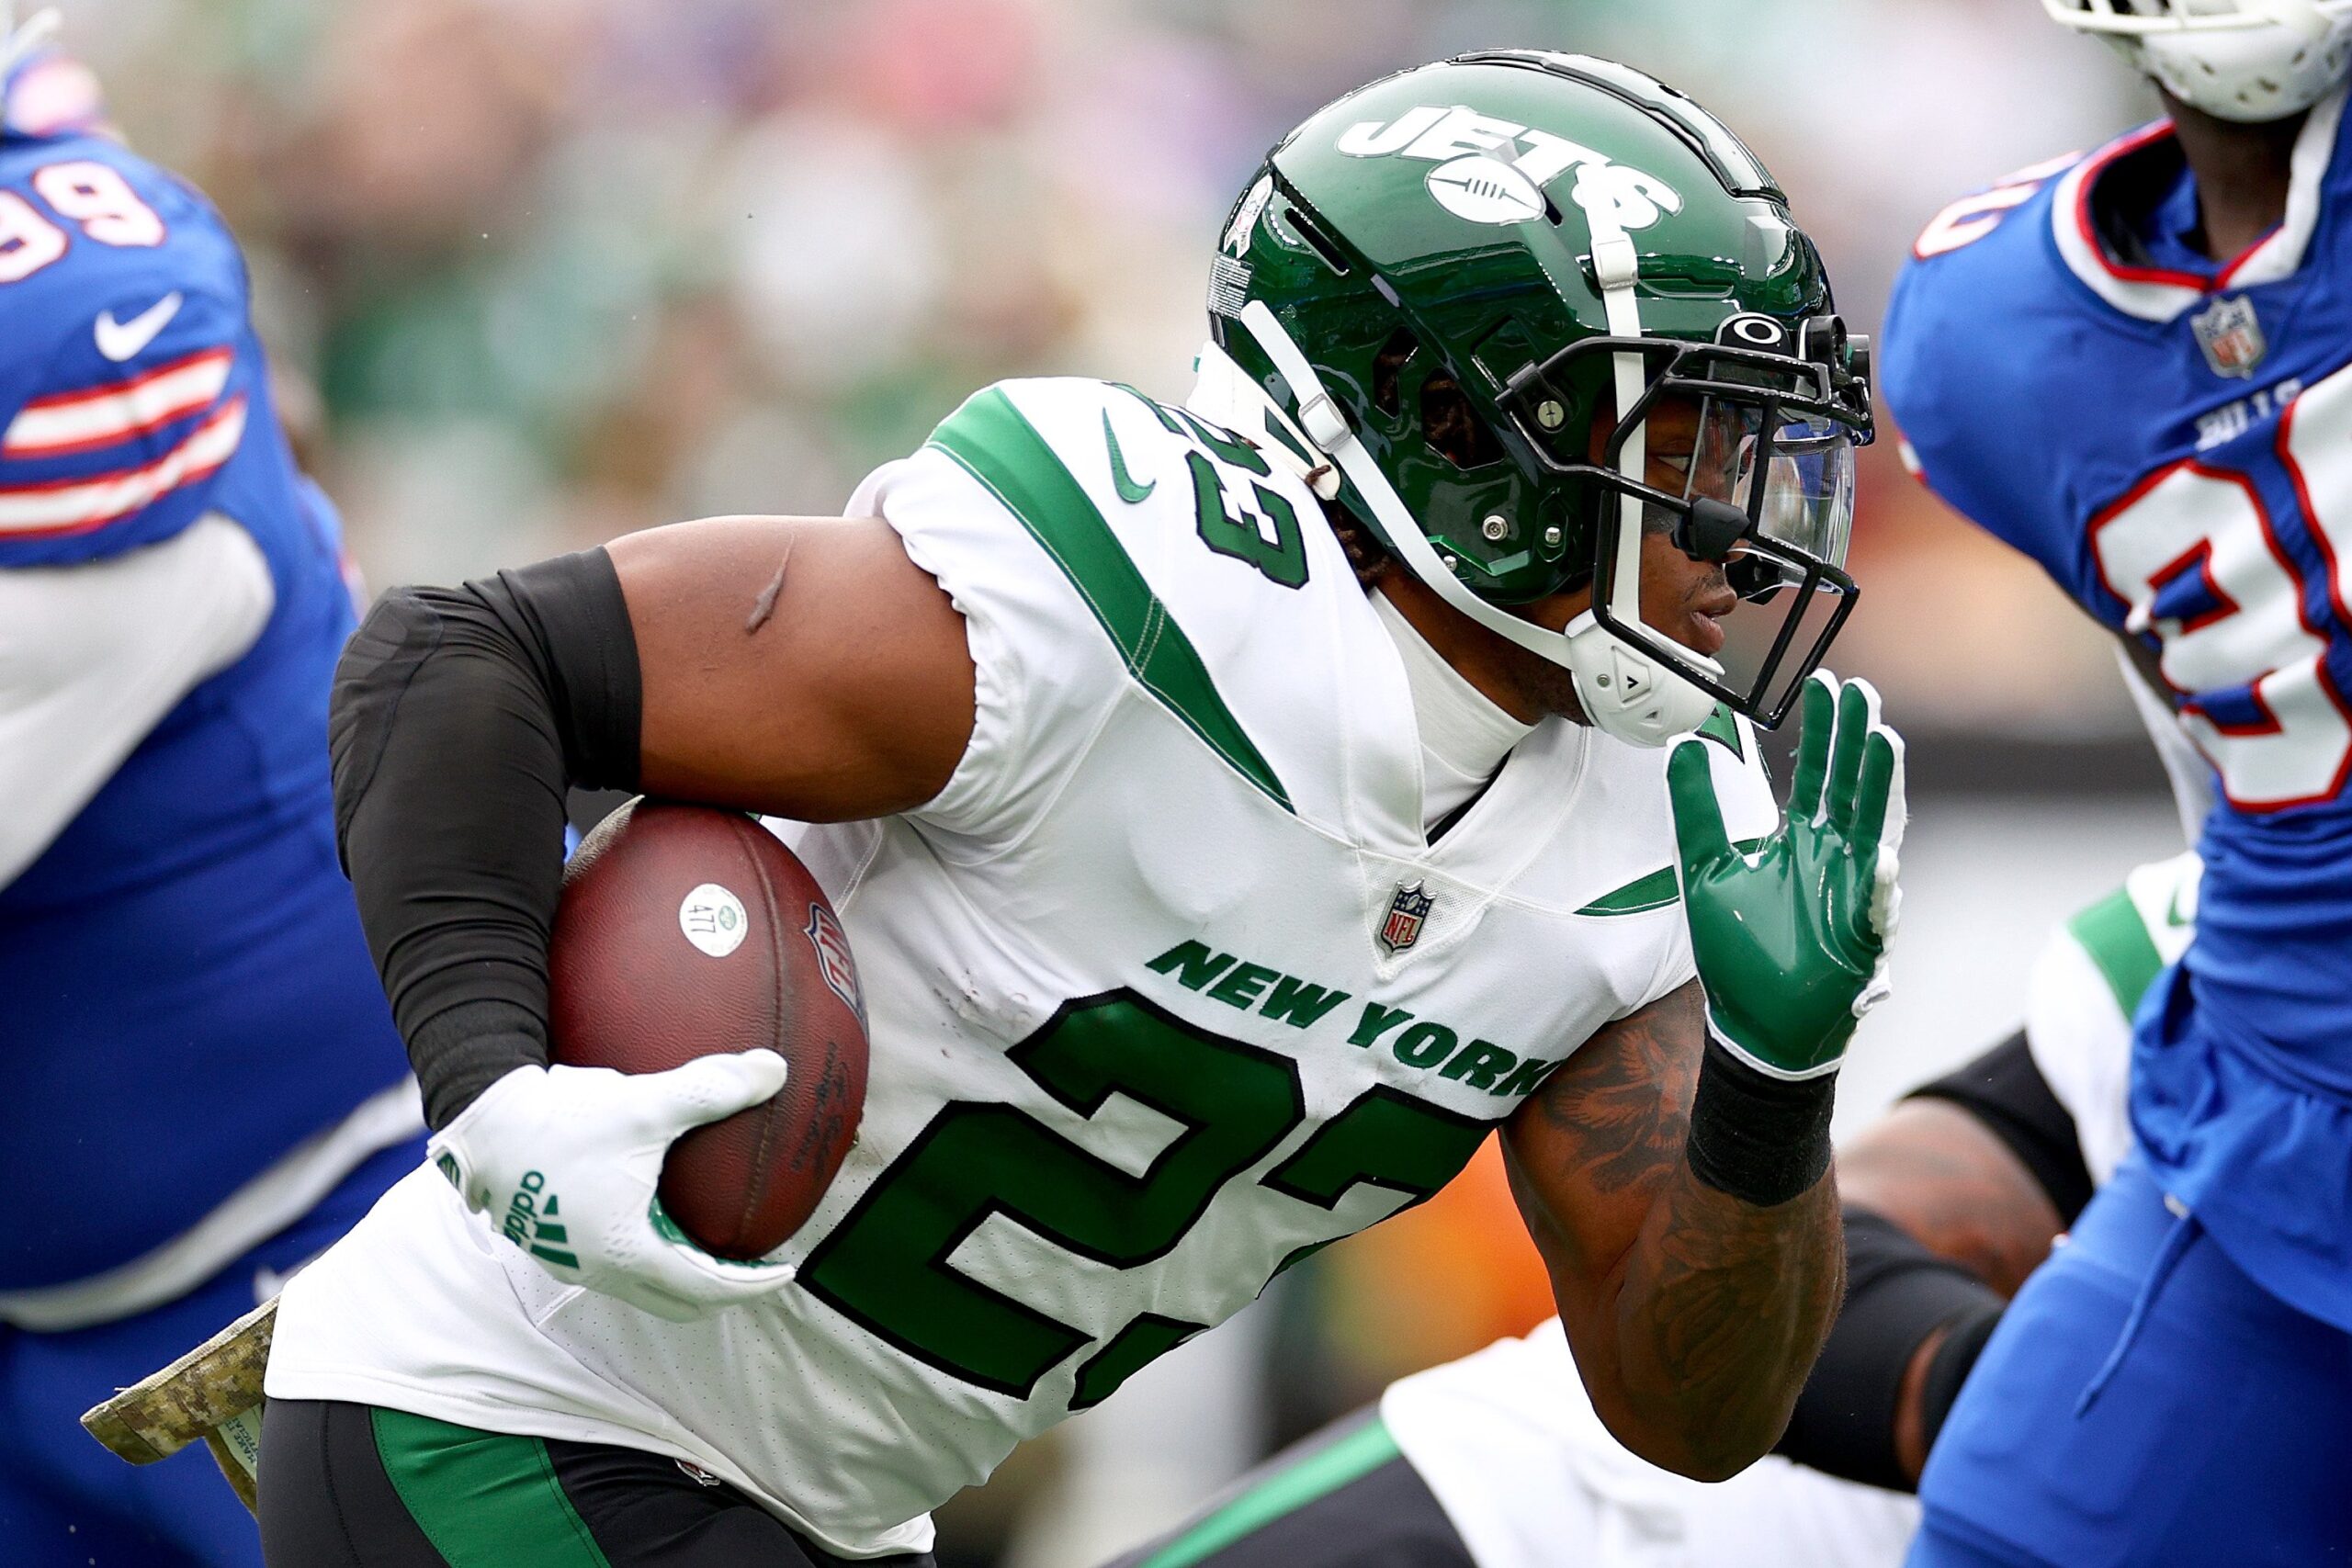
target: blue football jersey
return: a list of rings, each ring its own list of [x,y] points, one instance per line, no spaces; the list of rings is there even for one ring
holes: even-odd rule
[[[2270,1126],[2205,1079],[2166,1085],[2182,1058],[2136,1066],[2135,1120],[2163,1179],[2185,1195],[2222,1190],[2277,1212],[2297,1200],[2288,1145],[2325,1120],[2338,1128],[2314,1159],[2341,1168],[2352,1154],[2352,153],[2338,143],[2342,93],[2315,108],[2298,144],[2285,221],[2244,255],[2216,265],[2198,251],[2196,197],[2168,123],[2143,128],[2088,155],[2023,172],[1957,202],[1928,225],[1898,282],[1885,325],[1882,387],[1923,481],[1978,524],[2031,557],[2098,620],[2154,649],[2185,730],[2213,767],[2219,800],[2200,836],[2206,870],[2183,987],[2208,1037],[2223,1042],[2233,1072],[2319,1101],[2291,1130],[2283,1098]],[[2312,1277],[2352,1275],[2352,1194],[2335,1168],[2325,1215],[2307,1207]],[[2334,1295],[2352,1304],[2352,1277]],[[2245,1113],[2234,1135],[2219,1122]]]
[[[0,893],[0,1183],[13,1215],[0,1241],[0,1292],[79,1280],[122,1263],[180,1234],[264,1167],[400,1079],[406,1067],[336,857],[324,728],[329,679],[355,617],[333,509],[296,468],[277,421],[237,245],[206,201],[174,177],[100,136],[0,133],[0,570],[73,565],[157,544],[211,513],[228,518],[255,540],[273,577],[275,609],[256,643],[232,665],[198,685],[157,725],[48,850]]]

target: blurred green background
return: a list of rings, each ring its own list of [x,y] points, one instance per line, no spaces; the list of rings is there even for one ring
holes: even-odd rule
[[[732,511],[836,511],[866,469],[910,448],[970,389],[1007,374],[1080,372],[1182,393],[1216,224],[1262,150],[1311,108],[1374,74],[1465,48],[1530,44],[1611,54],[1653,71],[1722,113],[1774,166],[1830,259],[1849,317],[1874,322],[1907,240],[1945,200],[2007,169],[2101,139],[2142,113],[2137,85],[2096,46],[2048,27],[2032,0],[65,0],[69,44],[101,73],[126,132],[213,194],[253,254],[271,344],[323,401],[319,466],[373,581],[448,578],[679,517]],[[1855,557],[1869,592],[1840,662],[1881,676],[1912,727],[2025,732],[2124,727],[2099,647],[2036,581],[1895,479],[1890,443],[1876,452]],[[1972,679],[1954,679],[1940,644],[1974,628]]]

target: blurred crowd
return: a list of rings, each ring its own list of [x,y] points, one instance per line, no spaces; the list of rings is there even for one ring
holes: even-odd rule
[[[1227,206],[1279,133],[1329,98],[1380,73],[1469,48],[1525,44],[1610,54],[1652,71],[1716,109],[1762,153],[1829,259],[1848,318],[1872,329],[1911,236],[1949,199],[2012,168],[2099,141],[2153,110],[2120,65],[2043,23],[2037,0],[62,0],[66,46],[97,71],[127,138],[205,188],[243,241],[306,459],[344,511],[355,556],[372,581],[449,581],[666,521],[732,511],[834,513],[868,468],[910,449],[972,389],[1006,375],[1086,373],[1181,397],[1204,326],[1205,265]],[[1866,592],[1836,664],[1879,679],[1906,730],[2015,741],[2131,731],[2105,643],[2028,567],[1953,520],[1901,473],[1891,438],[1867,453],[1853,566]],[[1193,1440],[1212,1483],[1270,1443],[1372,1394],[1385,1379],[1530,1325],[1549,1305],[1491,1151],[1430,1207],[1300,1269],[1221,1353],[1255,1393],[1224,1402],[1224,1437]],[[1057,1540],[1016,1503],[1070,1490],[1072,1471],[1145,1437],[1070,1440],[946,1518],[949,1558],[1076,1562],[1095,1540],[1063,1509]],[[1181,1373],[1196,1395],[1216,1382],[1205,1358]],[[1089,1493],[1098,1511],[1129,1506],[1108,1481]],[[1166,1498],[1135,1502],[1135,1531]]]
[[[1907,240],[1945,200],[1994,175],[2100,138],[2146,112],[2130,76],[2094,47],[2042,28],[2034,0],[64,0],[68,45],[99,70],[126,133],[209,190],[248,245],[273,350],[317,390],[316,467],[345,511],[357,557],[374,581],[445,580],[667,520],[729,511],[837,511],[865,470],[909,449],[972,388],[1008,374],[1085,372],[1179,395],[1202,330],[1204,263],[1224,209],[1266,146],[1311,108],[1377,73],[1467,48],[1531,44],[1609,53],[1651,70],[1719,110],[1774,166],[1830,258],[1849,317],[1874,322]],[[1889,442],[1871,456],[1855,558],[1868,592],[1839,662],[1881,677],[1913,727],[2041,733],[2127,726],[2101,647],[2031,572],[1951,522],[1899,475]],[[1966,639],[1973,677],[1951,680],[1951,647]]]

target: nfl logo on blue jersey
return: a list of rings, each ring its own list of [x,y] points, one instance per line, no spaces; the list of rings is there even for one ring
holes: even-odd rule
[[[2268,347],[2250,298],[2242,296],[2216,301],[2210,309],[2191,319],[2191,325],[2207,361],[2216,376],[2247,379],[2266,355]]]
[[[1393,953],[1408,948],[1416,942],[1434,903],[1434,897],[1423,892],[1424,883],[1417,882],[1397,887],[1379,932],[1379,940]]]

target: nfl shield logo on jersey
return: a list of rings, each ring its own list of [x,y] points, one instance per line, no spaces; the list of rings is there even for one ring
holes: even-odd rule
[[[1434,897],[1423,891],[1424,883],[1418,881],[1396,888],[1379,932],[1379,940],[1393,953],[1408,949],[1417,942],[1434,903]]]
[[[2207,310],[2192,319],[2191,324],[2209,365],[2216,376],[2248,379],[2267,353],[2267,342],[2249,297],[2218,300]]]

